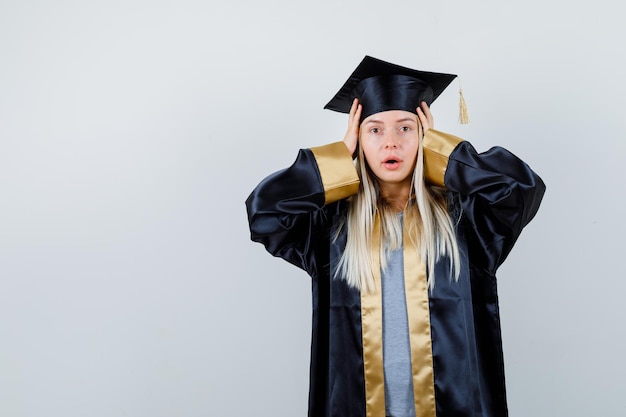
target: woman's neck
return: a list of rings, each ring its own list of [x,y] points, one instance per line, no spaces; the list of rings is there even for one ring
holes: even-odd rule
[[[406,207],[407,203],[409,199],[411,188],[410,184],[385,184],[385,186],[380,188],[380,196],[390,207],[398,212],[402,212]]]

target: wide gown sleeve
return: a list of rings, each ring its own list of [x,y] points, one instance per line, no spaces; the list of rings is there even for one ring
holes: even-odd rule
[[[461,205],[470,251],[475,265],[479,265],[488,273],[493,276],[509,253],[522,230],[536,214],[545,191],[545,185],[539,176],[525,163],[510,152],[500,147],[494,147],[483,153],[478,153],[470,143],[448,134],[431,129],[425,134],[424,143],[425,171],[427,180],[433,184],[444,187],[457,194]]]
[[[359,181],[351,156],[342,141],[332,144],[314,148],[300,150],[296,160],[290,167],[277,172],[264,179],[252,192],[246,201],[247,212],[252,240],[263,244],[272,255],[280,257],[303,269],[313,276],[317,274],[314,249],[322,239],[328,240],[328,233],[324,226],[327,222],[327,215],[323,209],[330,204],[353,195],[358,191]]]

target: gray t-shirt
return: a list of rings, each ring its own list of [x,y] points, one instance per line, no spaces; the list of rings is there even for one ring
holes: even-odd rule
[[[394,417],[415,417],[414,394],[413,389],[409,334],[404,278],[403,248],[388,253],[387,268],[381,271],[382,290],[383,328],[383,356],[385,387],[385,395],[386,415]]]

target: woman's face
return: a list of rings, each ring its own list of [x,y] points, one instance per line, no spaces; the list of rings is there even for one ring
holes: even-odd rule
[[[399,110],[390,110],[370,115],[360,124],[360,145],[363,150],[367,163],[379,181],[381,188],[389,186],[410,186],[418,152],[419,143],[418,116],[410,112]]]

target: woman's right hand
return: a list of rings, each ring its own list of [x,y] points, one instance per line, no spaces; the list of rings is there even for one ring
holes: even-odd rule
[[[348,124],[348,128],[344,137],[343,141],[350,153],[350,154],[354,156],[357,146],[359,134],[360,119],[362,110],[362,105],[359,103],[357,98],[355,98],[351,107],[349,115]]]

